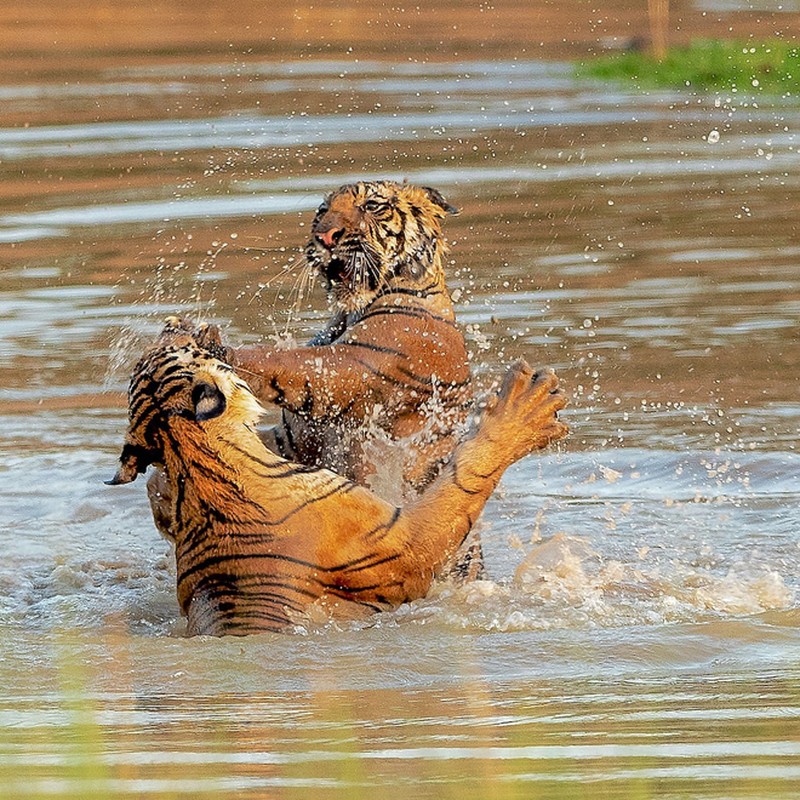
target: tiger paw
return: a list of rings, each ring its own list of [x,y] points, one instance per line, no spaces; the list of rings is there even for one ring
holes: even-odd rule
[[[231,349],[223,344],[220,330],[218,326],[210,323],[200,323],[194,332],[196,344],[208,351],[214,357],[226,363],[230,363],[231,359]]]
[[[559,387],[559,379],[552,369],[535,371],[522,359],[513,364],[507,372],[497,397],[487,410],[485,422],[493,439],[507,442],[522,456],[533,450],[543,448],[552,442],[563,438],[568,432],[568,426],[557,418],[558,412],[566,406],[567,402]]]
[[[197,327],[194,333],[194,339],[203,349],[207,350],[213,355],[220,359],[220,354],[228,349],[222,343],[222,335],[217,325],[213,325],[209,322],[201,322]],[[227,360],[222,356],[223,361]]]
[[[187,318],[176,315],[170,315],[165,318],[164,323],[164,327],[160,335],[174,335],[178,333],[193,333],[195,328],[194,323]]]
[[[218,326],[210,323],[196,323],[185,317],[172,315],[165,318],[164,327],[159,336],[159,342],[175,342],[189,337],[200,347],[207,351],[210,355],[226,363],[231,363],[232,349],[223,344],[221,334]]]

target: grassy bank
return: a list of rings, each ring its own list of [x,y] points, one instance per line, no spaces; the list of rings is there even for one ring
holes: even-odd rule
[[[772,40],[758,43],[714,40],[698,40],[686,47],[670,48],[663,59],[659,60],[649,53],[641,51],[626,51],[584,62],[578,66],[578,75],[623,83],[641,90],[661,88],[687,88],[697,91],[722,91],[736,93],[794,96],[800,95],[800,47],[781,40]]]

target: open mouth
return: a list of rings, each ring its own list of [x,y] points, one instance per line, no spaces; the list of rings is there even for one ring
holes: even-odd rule
[[[332,257],[324,268],[325,277],[330,281],[335,282],[344,282],[352,278],[352,274],[351,261],[345,261],[336,257]]]

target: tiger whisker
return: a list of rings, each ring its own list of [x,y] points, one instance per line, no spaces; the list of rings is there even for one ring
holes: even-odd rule
[[[299,266],[306,266],[304,257],[301,253],[291,261],[283,265],[280,271],[264,282],[260,283],[257,289],[253,294],[248,302],[249,305],[260,297],[264,290],[268,289],[278,280],[278,288],[290,275]]]
[[[289,326],[295,316],[299,313],[306,296],[306,293],[313,278],[313,272],[309,267],[305,266],[301,269],[289,296],[291,297],[293,292],[295,297],[294,301],[290,303],[284,333],[288,333]]]
[[[380,255],[370,247],[364,247],[363,250],[366,267],[368,271],[367,284],[370,277],[375,285],[375,290],[379,292],[388,287],[390,275],[387,270],[383,270]]]

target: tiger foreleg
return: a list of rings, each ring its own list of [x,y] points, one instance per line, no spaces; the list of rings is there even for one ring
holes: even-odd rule
[[[404,521],[421,532],[418,540],[421,561],[433,557],[439,564],[437,575],[464,541],[506,468],[529,453],[565,436],[569,428],[557,418],[557,412],[566,406],[566,399],[559,390],[558,379],[552,369],[536,373],[526,363],[519,361],[507,373],[500,391],[489,403],[478,426],[471,436],[460,444],[451,460],[436,480],[417,500],[404,510]],[[449,519],[450,543],[442,542],[441,522]],[[444,557],[439,560],[431,549],[445,546]]]
[[[477,580],[483,580],[487,576],[484,556],[480,534],[477,527],[471,530],[464,541],[456,552],[452,565],[447,568],[441,577],[447,580],[452,580],[458,584],[462,584]]]

